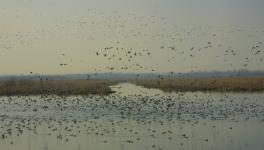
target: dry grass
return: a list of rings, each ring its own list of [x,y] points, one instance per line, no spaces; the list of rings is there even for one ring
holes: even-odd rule
[[[141,85],[148,88],[157,88],[167,92],[178,91],[208,91],[225,92],[229,91],[234,92],[243,92],[243,91],[247,92],[264,91],[264,77],[227,77],[219,78],[221,77],[217,78],[190,78],[168,79],[160,79],[140,80],[133,81],[138,85]]]
[[[12,80],[7,81],[0,81],[0,95],[38,95],[44,94],[49,95],[88,95],[90,94],[107,95],[114,92],[108,87],[111,85],[117,84],[118,81],[100,80],[48,80],[38,81]],[[138,85],[141,85],[147,88],[157,88],[167,92],[178,91],[183,91],[181,92],[190,91],[211,91],[226,92],[230,91],[235,92],[249,92],[264,91],[264,77],[226,77],[222,78],[186,78],[164,79],[145,79],[133,80],[132,82]]]
[[[109,86],[110,85],[114,84],[115,83],[111,81],[101,80],[56,80],[34,81],[29,81],[19,80],[17,81],[11,80],[9,81],[1,81],[0,84],[0,95],[38,95],[42,94],[57,95],[84,95],[93,94],[106,95],[112,93],[112,92]]]

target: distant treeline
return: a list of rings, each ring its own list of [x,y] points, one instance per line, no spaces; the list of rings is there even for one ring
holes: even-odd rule
[[[203,78],[214,77],[255,77],[264,76],[264,71],[255,71],[243,70],[239,70],[237,71],[224,71],[198,72],[194,72],[182,73],[178,72],[154,73],[97,73],[77,74],[55,75],[40,75],[36,74],[26,75],[16,75],[0,76],[0,80],[81,80],[100,79],[123,80],[132,79],[139,79],[160,78],[195,78],[200,77],[198,78],[205,77]]]

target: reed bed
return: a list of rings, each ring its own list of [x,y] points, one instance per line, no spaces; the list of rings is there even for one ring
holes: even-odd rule
[[[113,81],[103,80],[45,80],[37,81],[15,80],[9,80],[7,81],[1,81],[0,84],[0,95],[39,95],[43,94],[54,95],[87,95],[91,94],[106,95],[112,93],[111,88],[108,86],[115,84]]]
[[[191,91],[206,91],[227,92],[249,92],[264,91],[264,77],[219,77],[217,78],[185,78],[163,79],[151,79],[137,80],[133,81],[135,84],[143,86],[147,88],[157,88],[167,92],[180,91],[180,92]]]

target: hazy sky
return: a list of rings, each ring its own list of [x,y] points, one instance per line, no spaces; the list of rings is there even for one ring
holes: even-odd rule
[[[13,74],[28,74],[32,72],[40,74],[55,74],[101,72],[169,72],[227,70],[249,69],[254,70],[264,70],[264,0],[259,0],[0,0],[0,75]]]

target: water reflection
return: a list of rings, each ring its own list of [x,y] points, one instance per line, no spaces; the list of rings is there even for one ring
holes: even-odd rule
[[[107,96],[75,96],[69,97],[47,96],[15,97],[0,97],[0,127],[1,135],[0,145],[1,149],[14,150],[70,150],[75,149],[79,150],[88,149],[100,150],[111,149],[119,150],[142,149],[156,149],[160,150],[171,149],[192,149],[199,150],[214,149],[218,150],[227,149],[247,149],[251,150],[264,148],[264,144],[262,141],[264,133],[264,107],[263,103],[264,93],[205,93],[201,92],[187,93],[165,93],[156,89],[148,89],[127,83],[123,83],[112,87],[117,93]]]
[[[151,89],[145,88],[141,86],[139,86],[129,83],[121,83],[115,86],[112,86],[112,90],[116,93],[123,96],[132,95],[139,95],[146,96],[163,95],[168,95],[160,90],[156,89]]]

